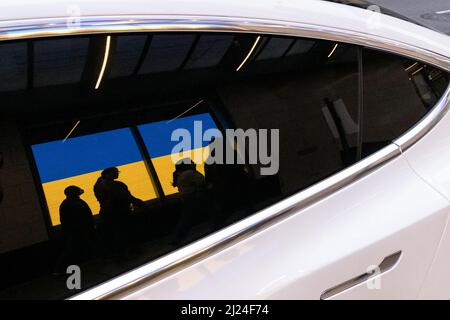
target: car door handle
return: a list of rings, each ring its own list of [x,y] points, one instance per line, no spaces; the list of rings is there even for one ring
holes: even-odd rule
[[[380,275],[390,270],[396,265],[400,258],[402,251],[398,251],[388,256],[386,256],[378,266],[378,268],[375,268],[365,273],[355,277],[340,284],[324,291],[320,297],[321,301],[327,299],[355,286],[368,280],[373,277]]]

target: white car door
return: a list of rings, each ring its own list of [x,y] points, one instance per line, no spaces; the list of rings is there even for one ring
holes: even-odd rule
[[[449,153],[449,114],[447,113],[441,121],[435,126],[433,130],[420,141],[414,145],[410,146],[401,139],[397,143],[404,148],[404,156],[408,163],[416,173],[446,199],[449,199],[449,170],[447,158]],[[427,299],[448,299],[450,296],[449,283],[450,285],[450,276],[448,271],[450,267],[450,233],[448,223],[446,219],[445,231],[440,242],[434,261],[423,287],[420,298]],[[450,105],[448,90],[442,101],[442,106],[447,110]]]
[[[418,297],[421,286],[430,267],[448,215],[448,202],[413,172],[404,158],[400,156],[375,170],[366,177],[348,186],[319,202],[296,212],[291,216],[224,250],[123,297],[127,299],[316,299],[322,298],[353,299],[413,299]],[[398,256],[378,275],[369,279],[359,278],[380,264],[385,258],[399,252]],[[326,290],[335,288],[331,293]],[[418,197],[422,201],[413,201]]]

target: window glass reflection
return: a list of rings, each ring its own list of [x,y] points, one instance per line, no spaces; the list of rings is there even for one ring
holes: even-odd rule
[[[2,80],[0,82],[0,91],[8,91],[25,89],[27,85],[27,65],[28,67],[27,58],[27,44],[23,42],[18,42],[16,43],[5,43],[0,45],[0,76]]]
[[[429,67],[421,63],[386,53],[365,49],[363,57],[364,67],[364,129],[364,147],[366,155],[397,138],[421,119],[438,100],[444,90],[448,85],[448,79],[445,73],[434,68]]]
[[[70,186],[76,186],[84,190],[83,197],[95,215],[100,212],[100,204],[94,193],[94,185],[101,175],[103,170],[112,167],[117,167],[120,172],[120,180],[127,184],[133,195],[144,200],[149,200],[155,198],[156,194],[137,146],[129,128],[117,130],[49,142],[32,146],[33,154],[36,162],[50,215],[51,221],[54,226],[60,224],[59,207],[65,197],[64,190]]]
[[[204,156],[208,151],[208,141],[203,141],[202,133],[206,130],[218,128],[210,115],[206,113],[164,121],[155,122],[138,126],[140,132],[151,157],[154,166],[165,195],[169,195],[178,192],[177,188],[173,183],[173,175],[175,168],[176,161],[171,156],[177,153],[175,147],[180,141],[172,139],[172,135],[175,130],[184,130],[192,139],[190,146],[183,148],[183,152],[178,153],[178,158],[189,158],[197,165],[196,168],[200,173],[204,174]]]
[[[217,65],[221,60],[230,46],[233,40],[233,37],[229,35],[204,35],[206,36],[201,36],[195,48],[186,64],[185,68],[188,69],[209,67]]]
[[[143,50],[147,39],[147,35],[136,35],[134,36],[118,36],[115,49],[114,54],[111,60],[111,66],[109,74],[109,77],[112,78],[128,76],[132,75],[138,63]]]
[[[173,71],[180,67],[185,60],[193,44],[196,37],[195,35],[154,35],[152,38],[151,44],[147,55],[138,73],[141,74],[153,73],[167,71]]]
[[[89,38],[81,38],[77,38],[38,40],[34,41],[34,86],[39,87],[53,85],[66,84],[79,82],[84,68],[88,50]]]
[[[295,42],[293,46],[291,48],[286,54],[287,56],[301,54],[307,53],[314,45],[315,43],[315,41],[311,40],[307,40],[297,39],[299,40],[295,40]]]
[[[258,60],[260,60],[278,58],[285,54],[290,47],[294,41],[294,39],[288,38],[271,38],[256,58]]]

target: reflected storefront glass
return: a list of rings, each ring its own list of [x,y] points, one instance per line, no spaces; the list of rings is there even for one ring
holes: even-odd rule
[[[176,151],[175,146],[180,143],[183,138],[177,135],[172,138],[172,134],[178,130],[186,130],[181,134],[188,134],[183,137],[190,137],[186,148],[181,152],[177,154],[180,159],[188,157],[197,165],[197,170],[204,175],[204,155],[208,153],[208,141],[203,141],[203,131],[210,129],[217,129],[215,122],[209,114],[198,114],[191,116],[139,125],[138,128],[142,136],[149,153],[165,195],[170,195],[178,192],[177,188],[173,186],[173,172],[175,171],[174,150]]]
[[[88,52],[89,38],[78,38],[55,39],[47,40],[38,40],[33,42],[34,58],[34,77],[33,82],[36,87],[65,84],[77,83],[80,81],[85,64]]]
[[[128,186],[133,195],[144,200],[150,200],[156,198],[155,190],[149,177],[143,160],[130,129],[125,128],[111,131],[39,144],[33,145],[32,149],[44,192],[52,224],[54,226],[60,224],[59,207],[65,198],[64,189],[72,185],[82,188],[85,192],[82,197],[88,204],[94,214],[99,214],[99,202],[95,197],[93,188],[103,169],[116,166],[120,172],[120,180]]]

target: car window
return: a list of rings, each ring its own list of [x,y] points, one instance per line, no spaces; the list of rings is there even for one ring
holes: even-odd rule
[[[412,127],[438,102],[448,85],[448,74],[440,70],[415,61],[394,55],[373,50],[365,49],[363,54],[364,94],[363,98],[364,102],[363,136],[364,136],[363,147],[364,153],[369,154],[395,139]]]
[[[383,147],[419,121],[437,101],[448,85],[448,76],[438,69],[385,53],[339,42],[269,35],[249,34],[177,32],[99,35],[48,38],[0,43],[0,88],[0,150],[4,160],[0,172],[2,196],[0,208],[0,298],[65,298],[92,287],[182,247],[253,214],[346,168]],[[78,270],[82,275],[68,286],[67,278]]]

